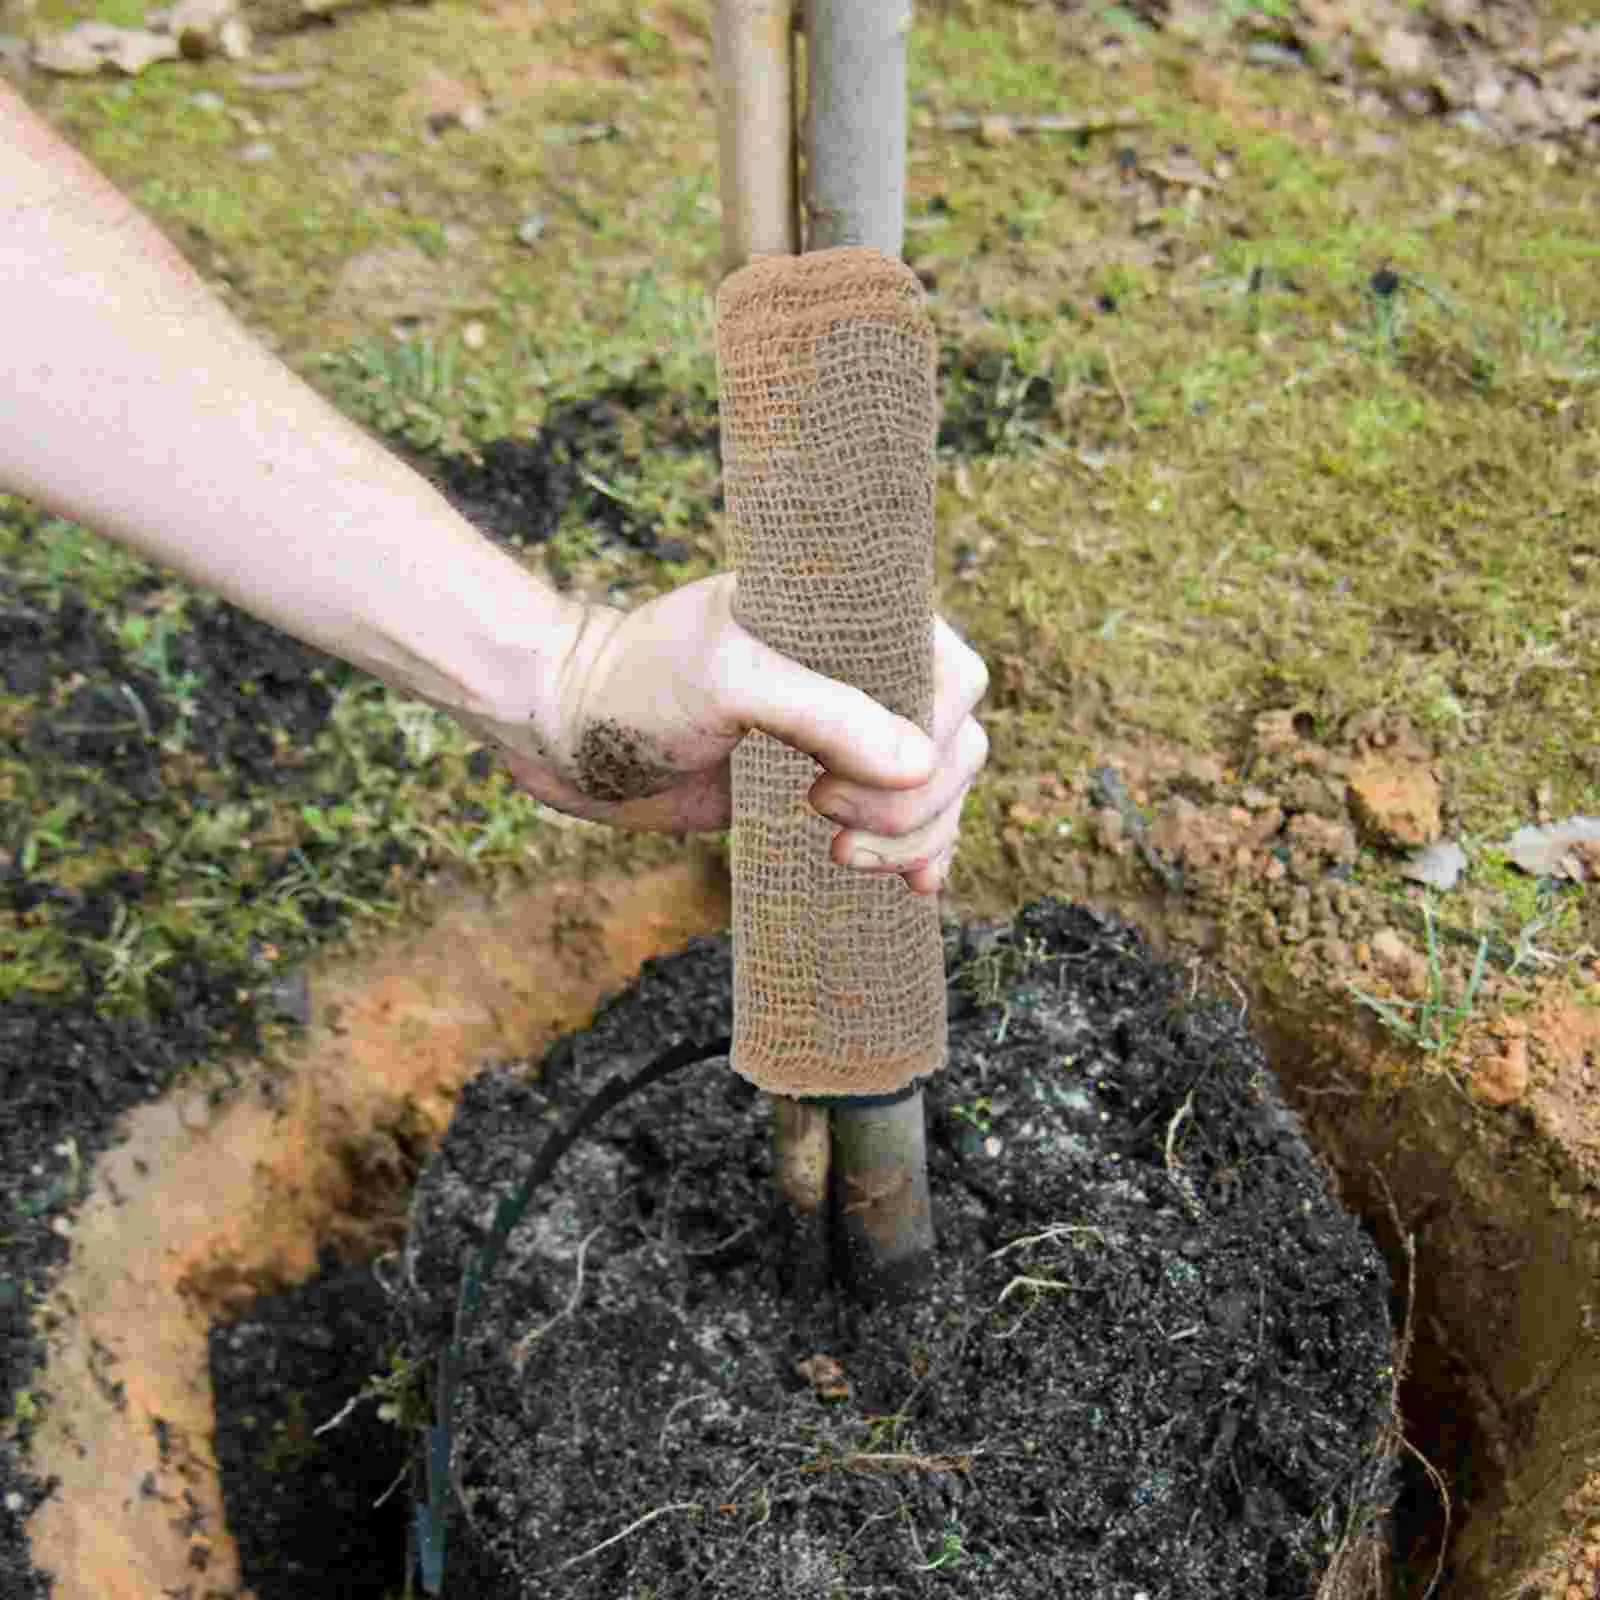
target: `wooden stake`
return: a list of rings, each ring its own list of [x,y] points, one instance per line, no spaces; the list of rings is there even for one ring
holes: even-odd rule
[[[795,99],[794,0],[717,0],[713,21],[719,128],[720,189],[723,209],[723,270],[733,272],[759,254],[797,254],[799,242],[797,182],[798,144]],[[774,1096],[773,1132],[778,1182],[790,1208],[795,1229],[793,1275],[795,1291],[809,1294],[821,1290],[829,1274],[828,1216],[830,1133],[827,1107]]]
[[[720,188],[723,211],[724,270],[735,270],[757,254],[796,254],[795,139],[793,34],[793,0],[717,0],[713,22],[719,129]]]

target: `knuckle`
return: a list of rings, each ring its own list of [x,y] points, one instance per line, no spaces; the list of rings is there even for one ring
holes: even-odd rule
[[[912,835],[924,819],[918,807],[918,791],[900,791],[895,793],[862,797],[859,810],[863,826],[886,840],[895,841],[898,847],[903,845],[908,835]]]

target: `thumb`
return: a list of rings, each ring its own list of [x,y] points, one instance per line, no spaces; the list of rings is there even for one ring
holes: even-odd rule
[[[867,693],[814,671],[770,648],[736,623],[731,625],[725,651],[726,690],[722,697],[725,710],[743,726],[757,728],[816,759],[828,772],[850,781],[883,788],[910,789],[927,782],[933,772],[935,747],[916,724],[886,709]]]

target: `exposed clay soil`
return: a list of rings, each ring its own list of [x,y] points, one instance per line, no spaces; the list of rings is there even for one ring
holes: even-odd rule
[[[1393,1364],[1386,1269],[1368,1237],[1341,1208],[1235,1010],[1186,998],[1180,974],[1151,958],[1131,930],[1078,908],[1044,902],[1006,928],[955,939],[951,1065],[929,1084],[930,1160],[941,1242],[932,1293],[906,1308],[864,1311],[830,1295],[797,1304],[786,1287],[783,1221],[773,1207],[765,1103],[718,1059],[622,1105],[538,1193],[471,1327],[454,1431],[455,1512],[445,1593],[464,1596],[640,1596],[969,1592],[992,1596],[1291,1596],[1369,1593],[1392,1480]],[[418,1191],[399,1295],[411,1354],[435,1354],[449,1337],[463,1262],[551,1123],[615,1072],[639,1067],[669,1043],[721,1032],[731,1007],[727,946],[702,944],[648,967],[636,986],[532,1071],[508,1066],[474,1079]],[[249,1493],[229,1493],[235,1516],[251,1516]]]
[[[42,1371],[21,1370],[38,1409],[27,1466],[58,1488],[37,1510],[34,1482],[11,1465],[3,1485],[13,1522],[0,1579],[5,1600],[43,1592],[41,1571],[54,1572],[56,1600],[147,1600],[162,1593],[235,1594],[241,1578],[219,1490],[207,1343],[213,1322],[285,1323],[252,1302],[308,1279],[322,1260],[362,1264],[400,1241],[411,1184],[428,1149],[446,1124],[461,1080],[491,1059],[521,1056],[581,1021],[646,958],[726,922],[725,884],[707,861],[636,877],[550,884],[496,901],[465,891],[436,902],[432,922],[359,962],[326,963],[311,972],[311,1016],[303,1041],[270,1071],[241,1066],[238,1081],[198,1076],[127,1118],[110,1148],[73,1178],[89,1194],[74,1216],[42,1231],[68,1259],[36,1322],[38,1344],[14,1347],[43,1359]],[[252,1455],[288,1463],[303,1456],[304,1430],[321,1422],[309,1379],[290,1384],[279,1371],[280,1418],[259,1386],[251,1397],[267,1437],[249,1444]],[[366,1340],[338,1358],[355,1363],[352,1388],[374,1370]],[[116,1034],[106,1030],[104,1071],[136,1069],[142,1060],[116,1054]],[[74,1130],[87,1157],[108,1132],[85,1115]]]

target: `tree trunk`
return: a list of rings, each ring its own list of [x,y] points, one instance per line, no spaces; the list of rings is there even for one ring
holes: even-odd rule
[[[911,25],[911,0],[806,0],[807,87],[806,146],[806,250],[818,250],[846,244],[867,245],[897,260],[901,256],[904,224],[907,121],[906,47]]]
[[[907,132],[907,45],[912,15],[910,0],[806,0],[806,250],[864,244],[898,260],[903,245]],[[862,1299],[893,1297],[912,1292],[931,1269],[934,1234],[926,1168],[923,1100],[920,1091],[892,1105],[841,1104],[831,1108],[835,1270]]]
[[[774,1096],[776,1175],[795,1224],[792,1288],[798,1294],[814,1293],[830,1270],[866,1299],[905,1294],[926,1278],[934,1241],[927,1180],[923,1097],[918,1092],[893,1104],[857,1103],[831,1107]],[[806,0],[806,249],[862,244],[898,259],[902,249],[906,153],[906,45],[911,23],[911,0]],[[794,0],[719,0],[714,13],[725,270],[734,271],[755,255],[793,253],[799,246],[796,182],[799,151],[793,48]]]

